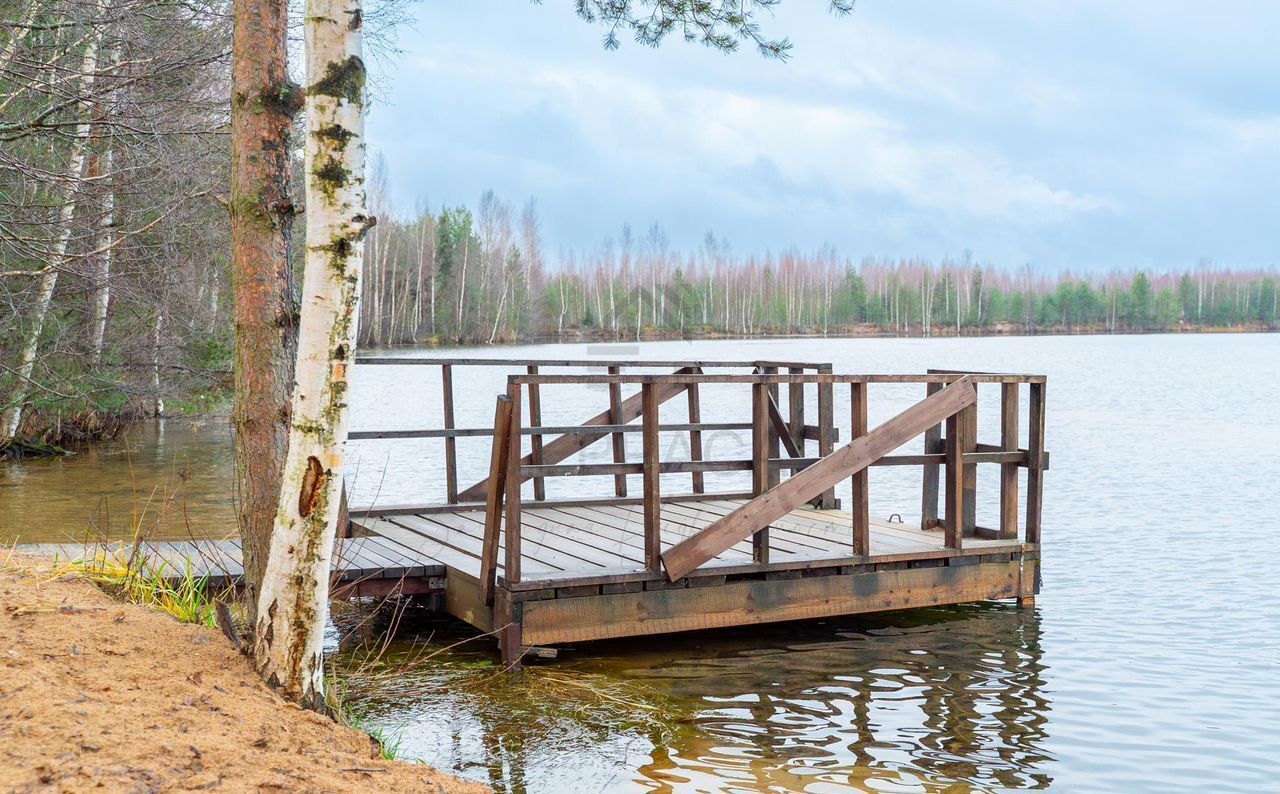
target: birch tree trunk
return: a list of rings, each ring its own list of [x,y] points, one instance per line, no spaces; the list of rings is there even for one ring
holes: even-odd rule
[[[361,56],[361,8],[358,0],[308,0],[305,21],[307,91],[305,160],[306,196],[306,247],[300,329],[288,448],[274,529],[259,596],[253,651],[255,665],[268,682],[280,688],[286,697],[312,709],[324,710],[322,649],[329,594],[329,574],[339,510],[348,415],[347,380],[354,353],[364,234],[372,222],[366,215],[363,122],[366,71]]]
[[[164,323],[164,314],[162,305],[157,307],[152,326],[151,341],[151,381],[152,403],[152,416],[156,418],[164,417],[165,406],[161,390],[160,370],[161,362],[161,335]]]
[[[103,172],[110,181],[103,200],[103,213],[99,225],[99,232],[96,246],[100,253],[94,267],[90,351],[90,360],[95,367],[100,363],[104,344],[111,293],[111,270],[114,244],[115,220],[114,212],[115,194],[113,169],[114,161],[112,145],[109,141],[101,157]]]
[[[61,269],[65,267],[68,247],[86,160],[86,152],[91,131],[91,105],[85,100],[92,95],[97,71],[102,31],[100,26],[89,39],[81,62],[79,89],[84,114],[74,130],[66,174],[66,183],[59,212],[58,235],[54,247],[52,260],[42,274],[36,304],[32,313],[31,324],[21,347],[13,393],[0,421],[0,440],[14,438],[21,424],[24,406],[39,347],[40,340]],[[6,61],[13,53],[6,52]]]
[[[232,420],[235,438],[237,516],[244,557],[245,583],[249,625],[256,625],[255,608],[278,503],[289,428],[290,394],[297,330],[289,253],[294,207],[290,193],[290,139],[294,116],[301,105],[301,88],[289,81],[287,66],[287,5],[285,0],[232,0],[233,32],[231,118],[232,138],[231,198],[232,278],[235,338],[235,400]]]

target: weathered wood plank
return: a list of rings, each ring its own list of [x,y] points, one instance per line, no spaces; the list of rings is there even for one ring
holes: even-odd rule
[[[643,506],[645,565],[647,569],[657,571],[660,566],[661,542],[661,517],[659,455],[659,405],[656,385],[643,385],[642,390],[642,402],[643,442],[642,457],[644,469],[643,476]]]
[[[850,510],[853,514],[852,527],[853,540],[852,544],[854,553],[858,555],[870,555],[869,473],[867,468],[863,468],[853,474]],[[851,384],[851,441],[863,437],[868,431],[868,405],[866,384]]]
[[[1018,504],[1019,466],[1015,463],[1001,464],[1000,496],[1000,537],[1009,539],[1018,537]],[[1019,384],[1002,384],[1001,389],[1001,446],[1004,451],[1017,451],[1019,439]]]
[[[933,383],[949,384],[964,380],[974,383],[1044,383],[1047,376],[1017,373],[999,374],[965,373],[933,374],[833,374],[828,365],[819,365],[819,374],[792,375],[788,374],[706,374],[691,377],[688,373],[623,375],[512,375],[509,380],[515,383],[605,385],[609,383],[683,385],[692,382],[707,384],[737,384],[746,385],[763,382],[769,385],[783,385],[791,383],[845,384],[856,382],[890,384]]]
[[[752,437],[753,466],[752,471],[752,491],[758,496],[768,491],[771,485],[768,462],[771,456],[771,440],[776,437],[770,430],[770,423],[777,412],[776,405],[764,384],[752,385],[753,426]],[[764,566],[769,560],[769,528],[767,523],[749,535],[752,539],[753,561]],[[671,577],[672,581],[680,577]],[[780,416],[777,421],[781,424]]]
[[[453,504],[459,501],[456,462],[457,458],[456,445],[456,436],[446,436],[445,443],[446,493],[448,503]],[[446,364],[441,367],[441,374],[443,397],[443,422],[445,430],[455,430],[454,401],[452,371],[452,366]]]
[[[802,441],[798,440],[799,436],[793,436],[791,427],[783,416],[779,407],[772,394],[769,394],[767,402],[768,418],[768,424],[772,429],[773,445],[779,440],[791,458],[798,458],[803,456]],[[771,448],[769,457],[777,457],[778,453]],[[791,384],[792,389],[797,384]]]
[[[957,412],[946,419],[946,439],[945,444],[947,460],[945,468],[946,474],[945,545],[949,548],[961,548],[965,521],[965,487],[964,464],[961,457],[967,443],[965,436],[968,425]]]
[[[395,357],[361,356],[356,359],[357,365],[424,366],[439,366],[446,364],[457,366],[481,366],[514,368],[527,366],[531,364],[549,368],[597,368],[601,367],[652,368],[669,368],[695,365],[702,368],[729,369],[754,368],[766,363],[781,366],[814,369],[819,365],[811,362],[773,362],[722,360],[679,360],[603,359],[531,359],[424,357]]]
[[[1045,393],[1046,385],[1042,383],[1031,383],[1029,395],[1029,430],[1028,447],[1030,462],[1027,479],[1026,530],[1026,542],[1031,543],[1040,543],[1041,529],[1045,447]]]
[[[700,398],[699,388],[697,384],[690,384],[687,390],[687,416],[690,427],[689,433],[690,455],[691,462],[699,463],[703,461],[702,440],[702,430],[698,428],[701,421]],[[702,494],[705,489],[704,474],[700,471],[695,471],[690,474],[693,494]],[[702,374],[701,368],[695,368],[694,373]]]
[[[800,457],[804,456],[805,402],[804,392],[805,384],[801,383],[793,383],[788,385],[788,424],[791,435],[799,445],[798,453],[793,453],[791,457]],[[788,369],[789,374],[799,375],[804,374],[802,369],[793,367]]]
[[[519,467],[522,461],[520,428],[522,423],[521,408],[521,385],[512,383],[507,389],[511,404],[511,418],[508,438],[509,448],[506,454],[507,470],[505,478],[504,513],[504,541],[505,551],[504,574],[508,581],[518,582],[521,574],[521,486],[524,480]]]
[[[843,511],[819,511],[835,515],[814,515],[802,508],[798,508],[790,513],[771,522],[771,526],[779,533],[795,533],[788,537],[798,543],[814,544],[824,542],[832,544],[841,555],[845,554],[851,549],[850,528],[853,523],[853,514]],[[906,528],[887,527],[882,524],[876,527],[875,542],[886,550],[897,550],[935,548],[941,547],[937,537]],[[721,517],[728,515],[746,502],[730,503],[700,505],[709,510],[722,509]]]
[[[976,514],[977,506],[976,492],[978,479],[977,464],[972,461],[971,456],[976,453],[978,426],[978,404],[976,400],[974,404],[961,411],[958,416],[963,426],[963,447],[961,451],[963,471],[964,497],[964,522],[963,535],[972,536],[976,534],[977,518]]]
[[[643,514],[625,511],[626,506],[612,506],[604,505],[588,508],[564,508],[563,511],[594,524],[603,531],[614,530],[632,535],[643,545]],[[664,509],[661,520],[662,535],[661,540],[663,546],[668,548],[683,539],[692,536],[697,530],[691,529],[668,519],[667,513]],[[749,549],[741,552],[744,556],[749,556]]]
[[[500,541],[506,478],[509,465],[508,458],[510,447],[509,441],[512,421],[512,402],[509,395],[499,395],[496,401],[493,440],[491,446],[490,475],[487,486],[484,539],[479,580],[480,597],[486,605],[492,603],[497,566],[497,558]]]
[[[541,412],[540,391],[537,384],[530,384],[528,388],[528,402],[529,424],[530,428],[538,428],[541,424]],[[531,435],[530,442],[531,447],[530,456],[531,462],[536,465],[542,463],[542,455],[543,439],[540,434]],[[538,476],[533,476],[535,501],[545,500],[545,478]],[[538,374],[538,366],[530,365],[527,369],[528,373],[532,375]]]
[[[371,528],[382,539],[404,549],[407,554],[447,567],[449,577],[457,571],[478,579],[480,572],[480,557],[478,553],[463,551],[420,532],[412,530],[386,520],[378,519]],[[554,573],[553,568],[545,571],[537,571],[536,575],[541,576],[547,573]],[[501,573],[501,561],[498,568]]]
[[[684,541],[663,554],[663,561],[669,578],[674,581],[773,520],[783,517],[802,503],[817,496],[836,482],[865,467],[881,456],[895,449],[942,418],[952,416],[976,400],[976,391],[972,382],[963,379],[911,407],[817,463],[753,500],[693,538]]]
[[[922,478],[921,529],[932,529],[938,525],[939,509],[939,492],[941,469],[938,463],[924,464]],[[927,455],[942,455],[945,451],[942,435],[942,424],[938,423],[926,430],[924,435],[923,452]],[[926,397],[931,396],[941,390],[942,384],[929,382],[926,386]]]
[[[829,383],[821,383],[817,385],[818,397],[818,429],[819,457],[826,458],[833,451],[836,440],[836,432],[834,424],[834,386]],[[818,500],[818,506],[824,509],[834,509],[837,505],[834,488],[830,488],[822,493]],[[819,367],[820,374],[831,374],[831,365],[827,364]]]
[[[602,567],[616,567],[627,563],[627,559],[615,551],[603,549],[597,544],[583,542],[559,526],[542,521],[525,509],[522,513],[521,541],[525,560],[545,561],[567,572],[578,570],[585,571]],[[452,516],[435,516],[436,520],[462,532],[479,537],[484,525],[472,514],[456,514]]]
[[[773,550],[788,553],[809,553],[820,552],[840,554],[847,552],[848,544],[832,538],[830,532],[835,525],[827,525],[822,528],[793,520],[788,515],[771,523],[770,545]],[[709,505],[685,503],[671,506],[667,512],[671,514],[684,514],[689,517],[685,523],[696,531],[704,529],[727,515],[743,503],[739,502],[730,507],[719,508]]]
[[[590,598],[526,602],[523,617],[524,642],[532,644],[550,644],[674,632],[863,613],[1019,596],[1021,585],[1020,564],[1011,562],[927,568],[767,581],[738,581],[711,588],[655,590],[607,595]]]
[[[626,423],[622,418],[622,407],[621,384],[616,383],[608,385],[610,422],[615,425],[622,425]],[[615,432],[611,438],[613,461],[618,464],[625,462],[625,436],[620,432]],[[619,497],[627,497],[627,479],[625,474],[617,474],[615,478],[615,495]],[[620,374],[620,368],[612,365],[608,370],[609,374]]]

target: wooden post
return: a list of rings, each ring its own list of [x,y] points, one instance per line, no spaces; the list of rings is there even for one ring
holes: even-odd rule
[[[522,481],[521,470],[521,423],[520,388],[519,384],[511,384],[508,391],[511,401],[511,418],[508,440],[509,444],[507,466],[505,506],[505,552],[504,577],[509,584],[520,581],[521,569],[521,488]]]
[[[870,556],[869,490],[869,469],[863,468],[852,476],[852,498],[850,510],[853,516],[853,552],[857,555]],[[868,431],[867,383],[851,383],[851,441],[865,435]]]
[[[689,383],[688,388],[688,421],[692,427],[700,424],[700,397],[697,383]],[[702,450],[702,435],[700,430],[691,428],[689,432],[690,458],[694,463],[703,461]],[[695,494],[705,493],[704,472],[696,471],[691,473],[692,483],[692,489]],[[703,370],[695,367],[692,374],[702,374]]]
[[[654,384],[644,383],[642,387],[642,435],[644,553],[646,568],[651,571],[661,571],[661,542],[660,529],[661,509],[660,496],[659,401]]]
[[[777,438],[770,432],[769,409],[770,394],[768,386],[763,383],[757,383],[752,385],[752,488],[754,496],[759,496],[771,487],[769,467],[771,438]],[[753,559],[756,563],[767,564],[769,560],[769,528],[766,526],[752,535]]]
[[[623,424],[622,409],[621,384],[611,382],[608,386],[610,405],[610,424]],[[625,461],[625,435],[621,433],[614,433],[611,438],[613,457],[614,463],[621,463]],[[615,496],[622,497],[627,497],[627,483],[625,474],[617,474],[615,478]],[[620,366],[610,366],[607,370],[609,375],[616,375],[620,373]]]
[[[1041,534],[1042,493],[1044,472],[1045,388],[1046,384],[1042,383],[1030,383],[1029,418],[1028,463],[1026,533],[1026,543],[1039,543]]]
[[[456,464],[456,439],[452,437],[445,437],[445,459],[447,502],[453,504],[458,502],[458,488]],[[455,426],[452,374],[452,365],[444,364],[441,369],[443,396],[443,421],[445,430],[453,430]]]
[[[924,464],[923,471],[922,509],[921,529],[932,529],[938,525],[938,512],[940,467],[936,464]],[[924,435],[924,454],[937,454],[944,452],[944,444],[942,436],[942,424],[927,429]],[[927,383],[926,388],[926,396],[930,396],[943,388],[942,383]]]
[[[806,447],[804,436],[805,410],[804,390],[805,384],[801,382],[788,384],[788,397],[789,401],[788,416],[789,425],[792,437],[800,448],[800,457],[804,456]],[[798,375],[804,375],[803,368],[793,367],[788,370],[789,374]]]
[[[508,461],[512,402],[509,395],[500,395],[497,399],[494,423],[494,434],[492,439],[490,472],[487,495],[480,579],[480,595],[484,604],[491,605],[493,600],[498,550],[500,541],[503,504],[503,492],[505,487]]]
[[[978,473],[976,463],[963,463],[964,508],[963,534],[967,536],[976,536],[976,509],[977,505],[976,494]],[[977,452],[977,436],[978,432],[977,417],[977,401],[961,412],[960,417],[964,427],[962,433],[964,444],[961,455],[965,455]]]
[[[768,458],[773,459],[779,458],[781,454],[780,435],[766,414],[765,422],[768,433]],[[769,467],[766,472],[767,476],[767,487],[772,487],[780,483],[781,470]],[[779,400],[780,390],[778,384],[771,384],[766,387],[768,395],[776,409]],[[763,374],[772,375],[778,374],[780,368],[773,366],[763,367]]]
[[[493,607],[494,627],[499,631],[497,636],[503,666],[506,670],[514,672],[521,670],[524,651],[522,635],[522,625],[523,603],[513,601],[510,592],[503,590],[498,596]]]
[[[833,452],[835,439],[834,434],[834,386],[829,383],[819,383],[818,388],[819,438],[819,457],[826,457]],[[834,487],[822,493],[819,499],[819,508],[824,509],[835,509],[837,505]],[[828,364],[823,364],[818,367],[819,374],[831,374],[833,368]]]
[[[536,428],[541,427],[540,394],[538,384],[528,384],[529,418],[529,427]],[[533,434],[531,438],[531,461],[535,466],[542,463],[542,449],[543,443],[541,435]],[[544,477],[538,476],[534,478],[534,501],[542,501],[546,498]],[[538,374],[539,368],[533,364],[527,367],[528,374],[533,375]]]
[[[955,549],[962,548],[963,529],[965,520],[965,498],[963,453],[967,445],[965,434],[968,425],[961,410],[946,420],[946,437],[945,442],[946,468],[945,533],[945,547]]]
[[[342,538],[348,538],[352,537],[352,528],[349,513],[349,504],[344,480],[341,488],[337,524],[337,537]]]
[[[1000,519],[999,537],[1005,539],[1016,539],[1018,535],[1018,518],[1017,513],[1018,503],[1019,465],[1015,463],[1001,464]],[[1006,383],[1002,385],[1001,414],[1001,449],[1007,452],[1016,452],[1019,447],[1019,383]]]

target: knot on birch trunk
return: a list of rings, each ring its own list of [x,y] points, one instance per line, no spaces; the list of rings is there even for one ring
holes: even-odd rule
[[[299,516],[305,519],[310,516],[319,500],[320,493],[327,479],[324,468],[316,456],[308,456],[307,467],[303,480],[299,500]]]

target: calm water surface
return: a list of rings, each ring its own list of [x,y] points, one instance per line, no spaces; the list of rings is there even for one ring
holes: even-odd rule
[[[1054,459],[1046,480],[1043,591],[1035,611],[998,603],[581,646],[560,661],[517,676],[495,675],[491,647],[478,640],[442,653],[407,676],[377,674],[469,636],[458,624],[408,615],[390,661],[361,674],[377,723],[403,739],[399,751],[509,791],[969,791],[1051,787],[1063,791],[1280,791],[1280,586],[1271,560],[1280,535],[1280,417],[1274,392],[1280,377],[1280,334],[907,340],[789,340],[658,343],[589,350],[583,345],[468,351],[466,355],[830,360],[840,372],[898,372],[932,367],[1041,372],[1049,376],[1047,441]],[[0,539],[57,540],[93,527],[119,535],[140,515],[172,537],[224,534],[231,525],[230,442],[224,419],[147,425],[122,440],[62,461],[34,461],[0,470]],[[417,427],[439,422],[438,381],[424,368],[360,368],[353,389],[353,428]],[[441,476],[439,449],[381,441],[358,443],[353,502],[437,497]],[[918,473],[883,468],[872,473],[873,515],[918,514]],[[459,426],[485,426],[505,373],[493,370],[459,380]],[[602,393],[588,403],[544,397],[544,422],[569,424],[596,412],[607,399]],[[872,389],[872,424],[919,398],[919,386]],[[736,394],[703,398],[704,419],[741,415]],[[462,448],[464,480],[484,475],[487,441]],[[980,481],[980,517],[995,514],[995,472]],[[979,404],[983,440],[995,437],[995,392]],[[714,453],[729,457],[744,440],[726,433]],[[837,422],[847,426],[848,397],[837,395]],[[353,668],[360,659],[347,652],[338,661]]]

